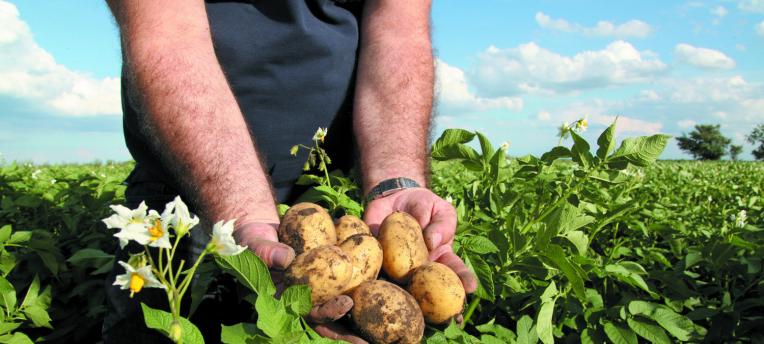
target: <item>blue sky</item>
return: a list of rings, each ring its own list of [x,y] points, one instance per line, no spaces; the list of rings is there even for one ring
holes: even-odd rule
[[[540,154],[555,145],[556,126],[587,116],[591,125],[585,136],[593,139],[615,116],[619,116],[620,138],[661,132],[678,136],[700,123],[721,124],[723,133],[745,148],[743,158],[749,158],[752,147],[743,140],[754,125],[764,121],[764,0],[603,2],[599,1],[526,1],[487,0],[481,1],[434,1],[432,14],[433,38],[437,56],[438,90],[438,111],[436,131],[453,126],[485,132],[495,142],[511,141],[510,154]],[[130,159],[122,138],[119,87],[120,55],[117,32],[103,1],[0,0],[0,155],[0,159],[42,162],[76,162]],[[663,158],[689,158],[672,142]]]

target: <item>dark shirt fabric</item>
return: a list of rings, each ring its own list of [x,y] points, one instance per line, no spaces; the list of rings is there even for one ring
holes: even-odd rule
[[[353,148],[351,111],[354,75],[356,63],[359,33],[358,15],[359,5],[355,3],[337,3],[327,0],[272,0],[243,2],[208,1],[207,10],[216,54],[244,116],[271,178],[279,202],[287,202],[295,197],[294,182],[301,173],[306,156],[304,150],[296,157],[289,155],[289,147],[299,143],[309,145],[317,127],[329,127],[328,140],[325,147],[333,160],[332,168],[346,169],[352,162]],[[126,78],[130,73],[123,73],[123,88],[124,133],[127,146],[137,165],[127,180],[128,186],[143,183],[162,183],[174,192],[180,190],[178,184],[153,150],[141,129],[142,114],[126,94]]]
[[[324,0],[263,0],[245,2],[207,1],[207,10],[216,53],[218,58],[272,179],[278,202],[291,202],[300,192],[293,184],[301,173],[306,156],[304,151],[295,158],[289,154],[290,147],[297,144],[309,145],[317,127],[329,127],[328,136],[324,146],[333,160],[332,168],[348,169],[353,163],[353,149],[351,108],[359,35],[359,5],[351,2],[343,3]],[[124,140],[137,164],[127,180],[126,207],[135,208],[143,200],[152,209],[160,211],[181,191],[177,183],[152,149],[141,128],[139,107],[130,100],[126,91],[128,73],[123,73]],[[122,267],[116,264],[105,282],[107,297],[107,312],[103,326],[103,343],[164,343],[169,341],[159,332],[148,329],[143,322],[140,303],[166,310],[167,302],[163,290],[146,288],[131,299],[128,291],[112,285],[116,276],[125,272]],[[221,322],[231,324],[248,320],[252,307],[241,308],[235,282],[223,275],[216,278],[209,290],[217,290],[214,298],[204,300],[192,320],[203,332],[207,343],[219,343]],[[202,228],[194,228],[190,239],[182,241],[179,256],[193,262],[205,246],[208,235]],[[143,248],[132,242],[124,249],[115,249],[116,260],[127,261],[130,253],[141,252]]]

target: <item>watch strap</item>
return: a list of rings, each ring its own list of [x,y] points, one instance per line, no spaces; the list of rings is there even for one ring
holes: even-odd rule
[[[421,187],[415,180],[403,177],[399,177],[395,178],[387,179],[382,181],[372,188],[366,198],[366,202],[370,202],[376,199],[390,194],[404,189],[412,188]]]

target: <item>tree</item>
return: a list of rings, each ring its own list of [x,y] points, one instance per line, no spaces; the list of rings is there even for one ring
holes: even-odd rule
[[[695,159],[706,160],[718,160],[727,153],[727,148],[730,144],[731,140],[720,133],[720,125],[707,125],[701,124],[695,126],[695,129],[688,135],[684,134],[677,139],[679,148],[684,151],[692,155]]]
[[[758,124],[753,130],[747,137],[747,141],[754,145],[758,144],[758,148],[754,149],[752,153],[757,160],[764,160],[764,124]]]
[[[743,146],[739,145],[731,145],[729,149],[729,153],[731,160],[736,161],[738,160],[738,156],[742,153]]]

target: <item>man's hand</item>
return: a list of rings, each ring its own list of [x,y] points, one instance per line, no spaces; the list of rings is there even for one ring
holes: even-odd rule
[[[286,269],[295,257],[295,251],[289,246],[278,242],[277,232],[278,224],[270,223],[253,222],[239,225],[234,232],[235,239],[241,245],[246,246],[254,253],[263,260],[268,267],[274,270],[282,270]]]
[[[458,275],[466,292],[471,293],[477,289],[477,282],[475,277],[460,258],[453,251],[452,246],[457,222],[455,210],[452,205],[426,188],[413,188],[399,191],[391,195],[374,200],[368,204],[363,218],[375,236],[378,234],[379,227],[385,217],[395,211],[403,211],[413,216],[423,228],[423,234],[430,253],[428,259],[447,265]]]

